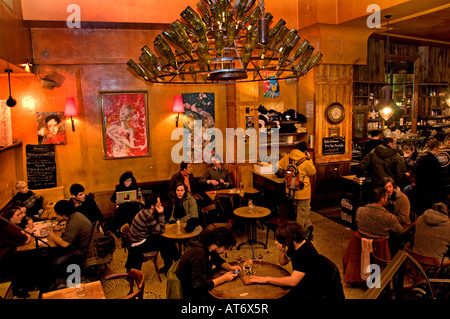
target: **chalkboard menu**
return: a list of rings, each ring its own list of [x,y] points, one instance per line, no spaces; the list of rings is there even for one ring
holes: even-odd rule
[[[49,144],[47,145],[26,145],[26,160],[28,180],[28,189],[40,189],[56,187],[56,174],[55,151],[54,144]]]
[[[345,137],[341,137],[336,136],[332,137],[323,138],[322,150],[322,154],[325,155],[331,155],[344,154],[345,152]]]

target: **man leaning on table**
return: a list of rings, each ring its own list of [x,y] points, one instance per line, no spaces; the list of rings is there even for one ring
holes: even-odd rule
[[[291,221],[284,224],[279,227],[276,232],[276,245],[279,250],[278,255],[279,263],[283,266],[291,262],[293,271],[290,276],[280,277],[251,276],[243,278],[248,284],[257,283],[262,283],[282,286],[293,287],[287,297],[297,301],[303,299],[345,299],[339,271],[335,264],[323,255],[319,254],[311,242],[306,238],[302,227],[295,222]]]
[[[211,160],[213,166],[209,168],[204,172],[199,181],[200,184],[205,185],[207,190],[215,190],[229,188],[233,188],[234,184],[233,180],[228,170],[222,167],[221,160],[217,155],[212,155]]]
[[[89,247],[91,239],[93,227],[89,219],[79,212],[74,211],[73,208],[69,202],[65,200],[60,200],[55,204],[54,209],[58,223],[65,222],[66,224],[63,236],[59,237],[52,231],[49,232],[47,238],[52,241],[61,248],[53,262],[56,278],[67,278],[67,266],[71,264],[77,264],[82,268],[85,260],[87,251]]]

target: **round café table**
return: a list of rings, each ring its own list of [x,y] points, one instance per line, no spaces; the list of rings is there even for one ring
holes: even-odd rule
[[[278,299],[284,296],[290,291],[290,287],[285,287],[268,284],[244,284],[244,278],[247,276],[246,271],[242,270],[236,278],[231,281],[223,283],[209,291],[210,295],[217,299]],[[256,276],[263,276],[282,277],[290,275],[289,271],[279,265],[263,261],[254,261],[253,266],[253,270]],[[222,269],[213,275],[213,279],[223,275],[226,271]],[[236,262],[230,262],[230,265],[239,265],[243,269],[243,262],[240,263]]]
[[[177,235],[177,225],[176,223],[172,224],[166,224],[165,226],[165,230],[161,235],[164,237],[174,240],[179,244],[180,252],[184,252],[185,243],[190,239],[199,235],[203,229],[202,228],[201,226],[197,226],[192,232],[187,232],[183,229],[187,226],[185,222],[181,222],[181,228],[180,226],[181,233]]]
[[[256,220],[267,216],[271,213],[270,209],[264,207],[258,206],[254,206],[253,211],[254,212],[250,212],[250,208],[247,206],[236,208],[233,212],[236,216],[244,218],[249,221],[248,236],[247,241],[242,243],[238,245],[236,249],[239,250],[242,246],[247,244],[252,246],[252,259],[254,259],[254,244],[258,244],[262,245],[267,250],[267,245],[257,240],[256,232],[257,230],[256,224]]]

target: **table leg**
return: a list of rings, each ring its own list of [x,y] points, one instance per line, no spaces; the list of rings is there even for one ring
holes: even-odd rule
[[[256,222],[252,220],[249,225],[248,238],[248,240],[238,245],[236,249],[239,250],[241,246],[247,244],[252,246],[252,259],[254,259],[254,246],[255,244],[259,244],[263,246],[266,250],[267,248],[267,246],[263,243],[259,241],[255,240],[257,239],[256,231],[257,232]]]

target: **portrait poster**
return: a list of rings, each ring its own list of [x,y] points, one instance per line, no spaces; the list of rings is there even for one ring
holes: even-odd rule
[[[278,98],[280,95],[279,83],[277,79],[276,78],[276,72],[272,71],[265,71],[267,72],[263,72],[263,77],[268,80],[263,81],[264,85],[264,93],[263,97],[266,98]]]
[[[200,163],[204,161],[208,162],[210,157],[204,158],[203,154],[206,147],[214,148],[215,135],[211,135],[209,139],[207,134],[203,134],[209,129],[215,127],[215,104],[214,93],[201,93],[183,93],[182,98],[185,111],[183,115],[183,127],[189,132],[189,136],[184,136],[184,153],[185,161],[189,161],[192,163]],[[194,134],[194,129],[197,129],[200,134]]]
[[[37,126],[38,144],[67,144],[66,134],[65,129],[65,121],[64,112],[37,112],[36,115]]]
[[[146,156],[150,156],[148,124],[147,103],[147,92],[100,92],[103,130],[104,153],[106,159],[113,159]]]

